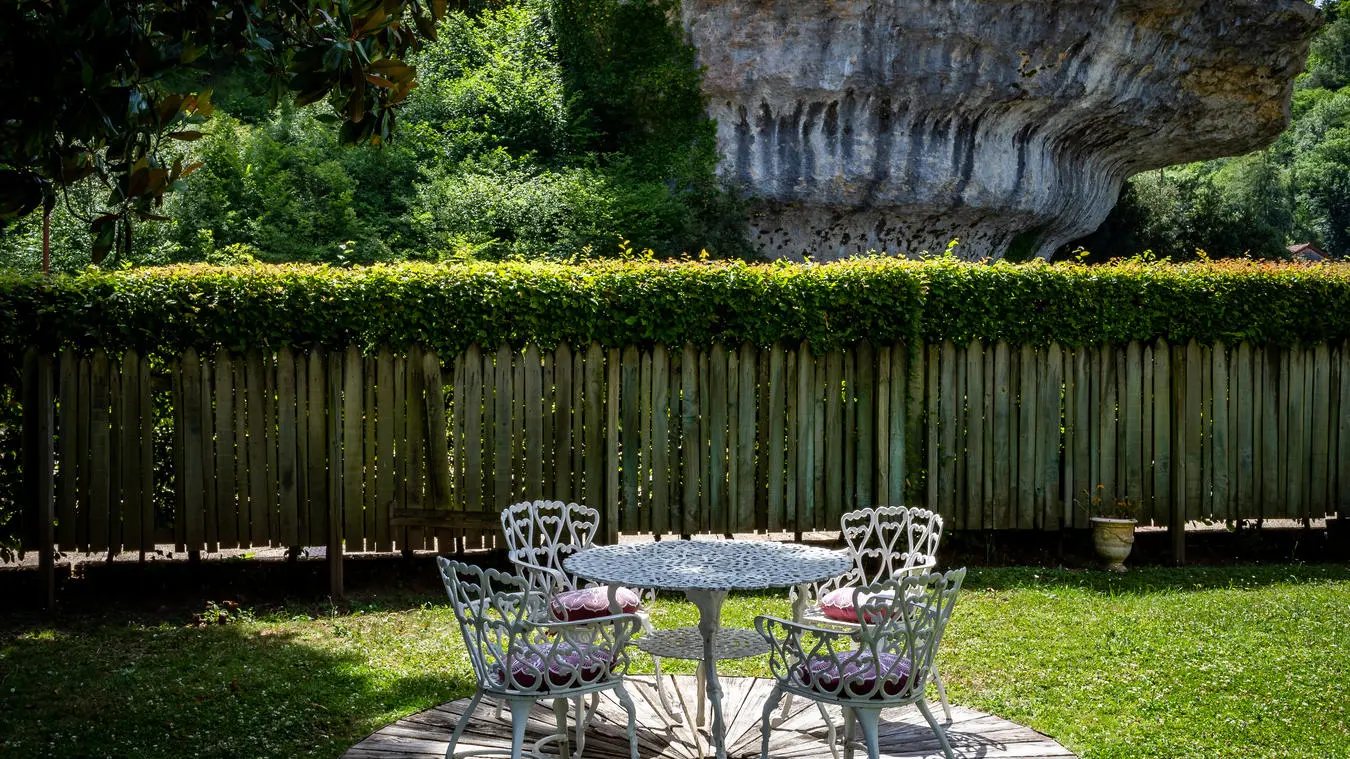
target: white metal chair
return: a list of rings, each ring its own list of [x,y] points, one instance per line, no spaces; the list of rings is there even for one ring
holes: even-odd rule
[[[561,757],[579,756],[584,746],[585,728],[595,710],[585,711],[582,697],[611,689],[628,714],[627,732],[632,759],[638,759],[635,707],[622,682],[630,662],[626,647],[640,623],[632,614],[609,615],[580,622],[539,621],[535,595],[523,578],[438,557],[440,573],[462,633],[477,683],[476,691],[453,732],[445,757],[455,758],[455,747],[485,694],[509,703],[512,721],[512,759],[540,759],[541,745],[556,740]],[[524,749],[524,736],[531,707],[541,699],[552,699],[557,732],[535,743],[531,752]],[[577,703],[576,755],[570,754],[567,720],[569,699]],[[507,753],[499,751],[483,750],[464,752],[460,756]]]
[[[828,626],[855,631],[858,626],[853,590],[861,586],[931,571],[936,567],[936,555],[944,521],[939,514],[920,507],[882,506],[852,511],[841,516],[841,527],[847,551],[854,561],[850,572],[817,584],[799,586],[791,591],[794,622]],[[932,673],[946,719],[951,720],[951,711],[940,675]],[[790,697],[784,704],[784,716],[790,708]]]
[[[785,693],[841,707],[844,719],[844,756],[852,759],[855,720],[861,726],[869,759],[878,759],[878,726],[881,710],[914,703],[932,728],[947,759],[955,759],[944,729],[935,719],[924,697],[927,680],[933,670],[933,661],[965,573],[965,568],[943,574],[933,573],[887,580],[853,589],[859,623],[855,632],[818,627],[766,616],[756,617],[756,628],[773,647],[768,665],[777,682],[764,708],[762,756],[768,758],[772,713]],[[832,751],[838,756],[835,727],[830,724],[828,740]]]
[[[507,543],[509,559],[532,589],[548,600],[546,610],[553,619],[563,621],[583,621],[600,616],[619,613],[631,613],[636,615],[645,633],[651,634],[653,630],[647,609],[654,600],[653,591],[585,584],[564,568],[563,561],[572,554],[592,547],[599,525],[599,513],[594,509],[574,503],[538,500],[513,504],[502,511],[501,522]],[[673,708],[662,684],[661,659],[653,656],[658,695],[666,712],[676,721],[681,720],[679,712]]]

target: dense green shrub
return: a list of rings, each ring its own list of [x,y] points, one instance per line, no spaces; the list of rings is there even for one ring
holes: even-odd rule
[[[865,339],[878,343],[909,339],[1080,344],[1137,339],[1273,342],[1338,340],[1350,337],[1350,267],[1242,263],[1167,265],[1132,263],[1094,268],[1074,264],[972,265],[943,259],[920,262],[873,258],[821,265],[714,263],[607,262],[576,266],[536,263],[378,266],[348,269],[296,265],[236,267],[187,266],[56,277],[50,281],[16,276],[0,277],[0,334],[11,353],[28,345],[122,348],[172,355],[192,345],[199,349],[325,345],[402,346],[416,342],[450,354],[472,343],[602,344],[809,341],[818,349]]]

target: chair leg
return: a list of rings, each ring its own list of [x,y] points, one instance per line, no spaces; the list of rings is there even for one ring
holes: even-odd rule
[[[946,759],[955,759],[952,748],[947,737],[945,729],[936,721],[928,705],[924,699],[919,699],[916,703],[919,710],[923,715],[937,736],[940,746]]]
[[[557,744],[560,759],[570,759],[571,755],[569,743],[568,722],[569,705],[568,699],[553,699],[553,709],[555,717],[557,734]]]
[[[630,759],[639,759],[636,731],[636,716],[635,707],[631,698],[621,683],[615,686],[616,696],[628,715],[627,728],[627,734],[630,746]]]
[[[946,694],[945,687],[934,663],[931,671],[931,675],[936,685],[938,692],[940,704],[944,712],[946,720],[949,724],[953,722],[953,717],[950,705]]]
[[[837,735],[836,728],[830,717],[827,709],[824,703],[817,701],[817,706],[827,729],[827,745],[829,746],[833,759],[840,759],[840,754],[837,742]]]
[[[467,726],[475,710],[481,701],[483,695],[483,691],[476,691],[466,709],[461,716],[453,732],[445,755],[446,759],[453,759],[455,747],[463,732]]]
[[[844,759],[852,759],[854,751],[854,743],[856,740],[856,722],[854,711],[851,707],[842,707],[842,718],[844,722]]]
[[[661,658],[653,655],[654,673],[657,693],[662,707],[674,724],[683,724],[683,717],[679,710],[673,707],[664,687],[662,673]],[[655,630],[648,617],[644,615],[639,617],[645,634],[651,635]]]
[[[856,718],[863,732],[869,759],[878,759],[879,755],[878,726],[880,713],[880,709],[854,708]]]
[[[534,704],[533,700],[511,700],[510,705],[512,720],[512,736],[511,759],[521,759],[524,747],[524,740],[529,714]]]
[[[762,742],[761,759],[768,759],[771,728],[771,721],[773,712],[783,695],[781,686],[775,685],[766,702],[763,711],[761,728],[762,734]]]

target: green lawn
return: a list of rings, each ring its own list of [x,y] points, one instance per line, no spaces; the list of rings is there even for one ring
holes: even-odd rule
[[[1036,727],[1087,758],[1350,758],[1350,566],[1336,565],[1137,570],[1123,577],[1094,572],[1026,569],[972,569],[939,658],[952,700]],[[304,604],[233,611],[229,624],[193,627],[188,612],[165,612],[155,619],[103,616],[44,621],[40,616],[0,617],[0,755],[31,757],[333,757],[378,727],[407,714],[468,693],[469,674],[452,616],[440,598],[359,598],[348,612]],[[761,595],[733,598],[723,618],[729,624],[748,625],[756,613],[787,613],[785,598]],[[673,597],[662,599],[653,616],[657,626],[693,623],[693,607]],[[762,660],[745,660],[722,668],[732,674],[762,674]]]

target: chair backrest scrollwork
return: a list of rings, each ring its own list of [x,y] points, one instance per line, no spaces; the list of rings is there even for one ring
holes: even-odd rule
[[[537,500],[513,504],[502,511],[501,520],[510,558],[521,570],[533,589],[547,595],[578,588],[577,578],[564,570],[563,561],[570,555],[592,547],[599,525],[599,513],[594,509],[574,503]]]
[[[464,640],[479,689],[501,693],[549,693],[588,688],[626,673],[630,660],[626,647],[640,624],[634,615],[624,614],[583,622],[536,622],[532,611],[541,600],[522,577],[438,557],[439,570]]]

